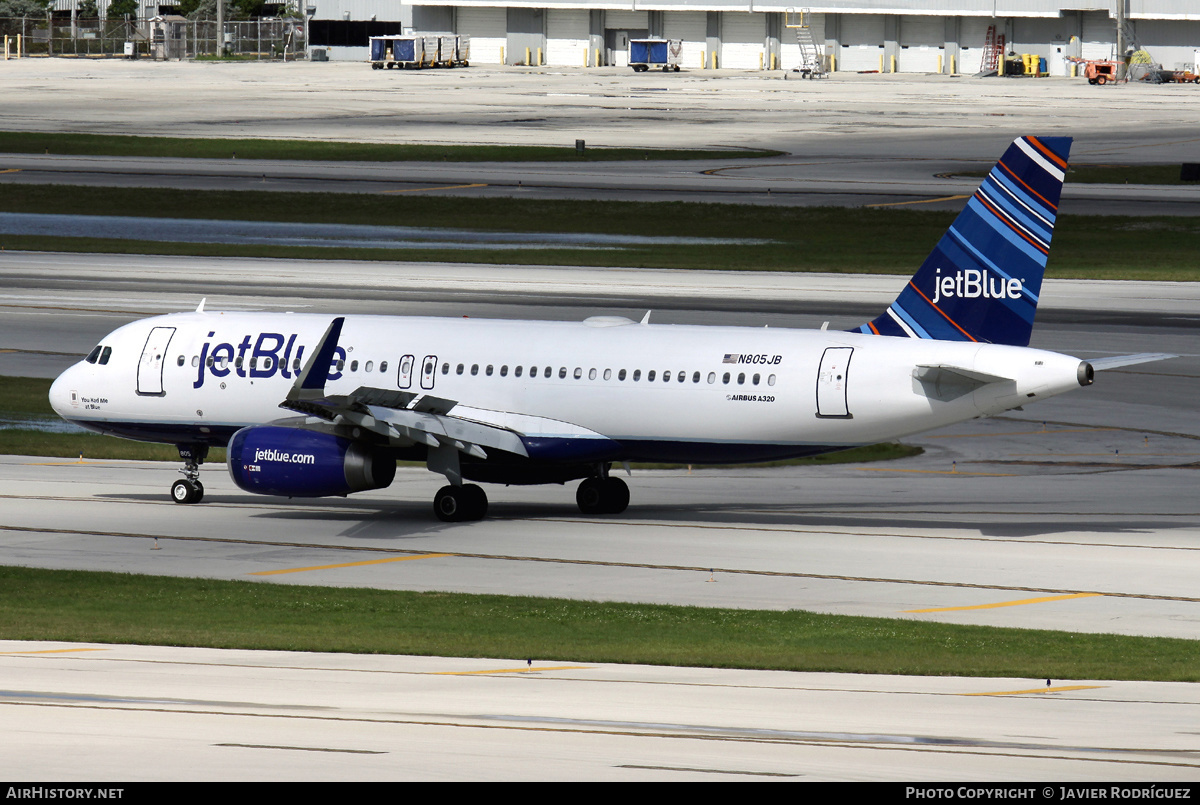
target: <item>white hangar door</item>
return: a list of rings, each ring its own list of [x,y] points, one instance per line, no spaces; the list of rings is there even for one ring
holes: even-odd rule
[[[470,35],[470,61],[474,63],[487,64],[501,64],[501,52],[507,41],[507,25],[506,10],[502,8],[486,8],[461,6],[456,9],[457,33]]]
[[[1115,24],[1106,11],[1083,11],[1082,16],[1082,43],[1081,54],[1084,59],[1108,60],[1112,59],[1115,49]]]
[[[546,63],[550,65],[559,65],[580,67],[584,66],[589,40],[589,11],[585,9],[547,9],[547,46]]]
[[[758,69],[765,52],[766,24],[766,14],[739,12],[722,12],[721,31],[721,50],[718,67],[734,69]]]
[[[837,69],[841,71],[867,71],[880,69],[880,59],[884,52],[884,19],[883,15],[861,14],[846,14],[841,17],[841,45],[839,49]]]
[[[684,12],[666,11],[663,18],[664,38],[682,40],[683,48],[681,59],[681,68],[694,70],[705,67],[704,61],[707,57],[707,13],[702,11],[692,11]]]
[[[965,17],[960,19],[959,38],[959,54],[956,68],[959,73],[966,74],[975,74],[981,70],[988,27],[992,24],[993,20],[989,18]],[[1003,24],[997,26],[998,35],[1004,33]]]
[[[926,15],[903,15],[900,21],[900,51],[897,61],[897,71],[902,72],[935,73],[939,71],[939,60],[944,51],[945,37],[945,22],[943,17]]]

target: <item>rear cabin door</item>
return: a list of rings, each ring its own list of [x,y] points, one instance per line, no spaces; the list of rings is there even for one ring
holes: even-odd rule
[[[137,391],[138,395],[157,396],[165,395],[162,378],[166,351],[169,343],[175,332],[175,327],[156,327],[151,330],[138,365],[137,380]]]
[[[848,411],[847,390],[848,370],[853,351],[853,347],[831,347],[825,349],[818,372],[816,391],[817,416],[825,418],[851,418],[852,414]]]

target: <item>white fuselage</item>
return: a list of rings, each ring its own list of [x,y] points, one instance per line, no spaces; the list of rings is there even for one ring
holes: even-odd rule
[[[554,438],[582,430],[628,445],[628,458],[646,460],[739,461],[807,453],[892,439],[1007,409],[1078,387],[1080,360],[1030,348],[807,330],[638,324],[624,319],[599,318],[580,323],[347,315],[339,343],[340,353],[324,388],[328,395],[348,394],[362,387],[407,391],[455,401],[454,416],[511,429],[526,436]],[[110,350],[106,364],[81,362],[64,373],[51,388],[51,403],[64,418],[103,432],[151,441],[222,444],[239,428],[289,416],[278,407],[332,319],[325,315],[197,312],[156,317],[123,326],[100,342]],[[941,391],[917,379],[920,367],[945,367],[990,379]]]

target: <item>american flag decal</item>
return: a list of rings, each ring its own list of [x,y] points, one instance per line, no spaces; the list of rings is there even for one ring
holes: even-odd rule
[[[725,353],[722,363],[725,364],[737,364],[740,357],[740,354]]]

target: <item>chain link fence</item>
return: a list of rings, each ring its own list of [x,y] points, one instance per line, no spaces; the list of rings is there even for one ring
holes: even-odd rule
[[[5,58],[41,56],[94,57],[127,57],[166,60],[215,58],[257,60],[293,60],[306,58],[307,42],[305,24],[294,19],[260,19],[224,22],[222,38],[215,20],[192,20],[181,17],[157,17],[150,20],[113,19],[73,20],[26,17],[22,18],[0,18],[0,35],[5,36]]]

